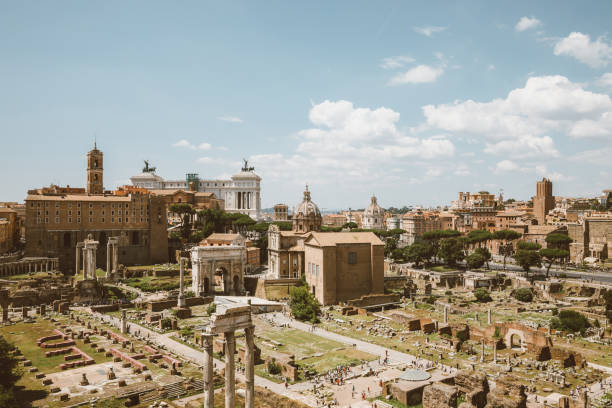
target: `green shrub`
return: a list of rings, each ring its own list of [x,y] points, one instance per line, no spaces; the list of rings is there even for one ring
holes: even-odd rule
[[[298,286],[290,288],[290,292],[289,307],[290,305],[292,315],[298,320],[303,321],[309,321],[316,324],[319,320],[318,317],[321,312],[319,303],[312,293],[308,289],[306,286]]]
[[[268,372],[273,375],[277,375],[281,374],[282,370],[282,368],[280,364],[276,363],[275,359],[273,359],[267,364]]]
[[[456,337],[462,342],[464,342],[468,340],[469,338],[469,334],[467,330],[465,330],[457,332]]]
[[[478,302],[483,303],[492,301],[492,299],[490,295],[488,290],[484,288],[477,288],[473,293],[475,297]]]
[[[169,318],[165,318],[161,320],[161,328],[165,330],[171,329],[172,325],[171,323],[171,319]]]
[[[210,303],[206,309],[207,314],[210,316],[214,313],[216,312],[216,305],[213,301],[213,303]]]
[[[522,302],[531,302],[533,299],[533,291],[529,288],[520,288],[515,290],[514,290],[512,294],[514,298]]]
[[[423,300],[427,303],[431,305],[433,305],[434,304],[436,300],[436,296],[432,295],[431,295],[426,298]]]
[[[551,327],[556,330],[561,330],[574,333],[575,332],[584,332],[585,329],[591,326],[587,318],[582,314],[573,310],[563,310],[559,312],[558,317],[551,319]]]

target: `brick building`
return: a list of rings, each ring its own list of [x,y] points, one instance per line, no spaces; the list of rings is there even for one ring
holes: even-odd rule
[[[26,256],[58,257],[60,262],[60,270],[66,273],[75,273],[75,250],[77,242],[82,242],[90,233],[99,243],[96,256],[98,266],[105,268],[107,243],[109,237],[120,237],[119,263],[128,265],[162,263],[168,261],[168,248],[166,206],[165,200],[148,192],[132,190],[104,191],[103,182],[102,152],[95,148],[87,154],[87,189],[54,186],[29,191],[26,200]]]
[[[610,249],[612,245],[612,215],[607,216],[595,217],[586,217],[579,223],[570,223],[567,225],[569,237],[574,241],[570,245],[570,262],[581,263],[586,258],[594,258],[598,260],[608,259],[610,255]]]
[[[0,207],[0,255],[6,253],[13,251],[15,248],[19,239],[20,231],[18,220],[18,213],[13,209],[5,207]]]
[[[323,305],[335,304],[358,298],[364,295],[384,293],[384,244],[373,232],[344,232],[334,233],[312,232],[304,242],[304,255],[306,268],[305,277],[308,286],[319,302]]]
[[[536,195],[533,199],[533,204],[535,217],[539,225],[546,225],[546,217],[549,211],[555,208],[555,199],[552,193],[552,183],[549,179],[543,178],[541,181],[537,182]]]

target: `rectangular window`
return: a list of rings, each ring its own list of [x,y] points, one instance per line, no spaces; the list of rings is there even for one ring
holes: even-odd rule
[[[320,269],[319,265],[316,265],[316,275],[318,278]]]
[[[60,215],[59,214],[59,210],[56,210],[55,213],[56,216]]]
[[[349,252],[348,255],[348,263],[351,264],[356,264],[357,262],[357,253],[355,252]]]
[[[59,223],[59,217],[56,217],[55,219],[55,223]]]
[[[104,217],[103,219],[102,217],[101,222],[104,223],[105,221]]]
[[[93,204],[91,203],[89,203],[89,208],[93,208]]]
[[[37,215],[40,216],[41,215],[41,211],[39,210],[37,210]]]
[[[79,208],[81,207],[81,203],[79,201],[77,204],[78,209]]]
[[[49,223],[49,218],[47,217],[45,217],[45,223]]]
[[[68,223],[72,223],[72,218],[68,218]]]
[[[101,206],[103,208],[105,208],[105,203],[102,203]]]
[[[105,215],[105,211],[103,210],[102,212],[102,216],[104,216]]]
[[[118,223],[121,223],[122,222],[122,218],[120,216],[118,219]]]
[[[47,210],[45,210],[45,215],[49,215],[49,211]]]
[[[79,217],[77,217],[77,223],[81,223],[81,218]]]
[[[68,212],[69,217],[70,216],[72,215],[72,211],[70,209]]]
[[[71,208],[72,208],[72,202],[68,202],[68,207]]]
[[[111,218],[111,223],[114,223],[114,218]]]
[[[89,218],[89,223],[93,223],[93,218]]]
[[[93,215],[93,211],[89,211],[89,215],[92,216]]]
[[[49,207],[49,203],[47,200],[45,203],[45,207]]]
[[[56,202],[55,205],[56,208],[59,208],[60,204],[59,206],[59,202]]]
[[[128,223],[129,222],[129,218],[125,218],[125,223]]]
[[[80,216],[81,215],[81,211],[79,210],[77,210],[77,216]]]

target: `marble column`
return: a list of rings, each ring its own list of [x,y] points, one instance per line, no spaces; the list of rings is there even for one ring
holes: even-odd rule
[[[127,331],[127,326],[126,311],[127,310],[123,309],[121,311],[120,330],[122,334],[125,334]]]
[[[204,384],[204,408],[214,408],[214,387],[213,378],[214,374],[213,363],[213,334],[203,333],[204,359],[204,374],[203,378]]]
[[[244,358],[246,383],[245,386],[245,408],[254,408],[254,338],[254,325],[245,329],[245,335],[246,345]]]
[[[177,305],[179,308],[183,308],[187,305],[186,304],[184,296],[184,266],[186,259],[181,257],[180,259],[179,257],[179,265],[180,275],[179,282],[180,286],[179,287],[179,292]]]
[[[490,308],[489,307],[487,314],[487,320],[489,325],[493,324],[492,323],[492,313]]]
[[[494,341],[493,348],[493,362],[496,363],[497,363],[497,341]]]
[[[481,349],[481,353],[480,362],[484,362],[485,360],[485,343],[484,338],[481,342],[482,347]]]
[[[448,322],[448,306],[445,305],[444,308],[444,316],[443,321],[446,325]]]
[[[224,332],[225,344],[225,394],[225,407],[235,407],[235,355],[234,357],[235,349],[235,336],[234,332]]]
[[[109,279],[110,277],[112,265],[111,267],[111,254],[112,246],[110,240],[107,243],[106,265],[106,278]]]
[[[82,259],[83,279],[84,280],[88,279],[87,275],[86,274],[86,265],[88,265],[87,256],[87,252],[84,246],[82,249]]]
[[[118,242],[119,241],[115,240],[112,245],[112,272],[116,274],[118,267]]]

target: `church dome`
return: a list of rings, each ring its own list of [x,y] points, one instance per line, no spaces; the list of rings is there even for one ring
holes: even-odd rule
[[[366,216],[384,216],[384,211],[377,203],[377,198],[374,196],[371,197],[371,202],[370,204],[364,212]]]
[[[320,216],[320,211],[318,207],[315,203],[311,201],[310,193],[307,185],[304,193],[304,197],[302,202],[298,206],[295,211],[295,216],[307,216],[311,215]]]

